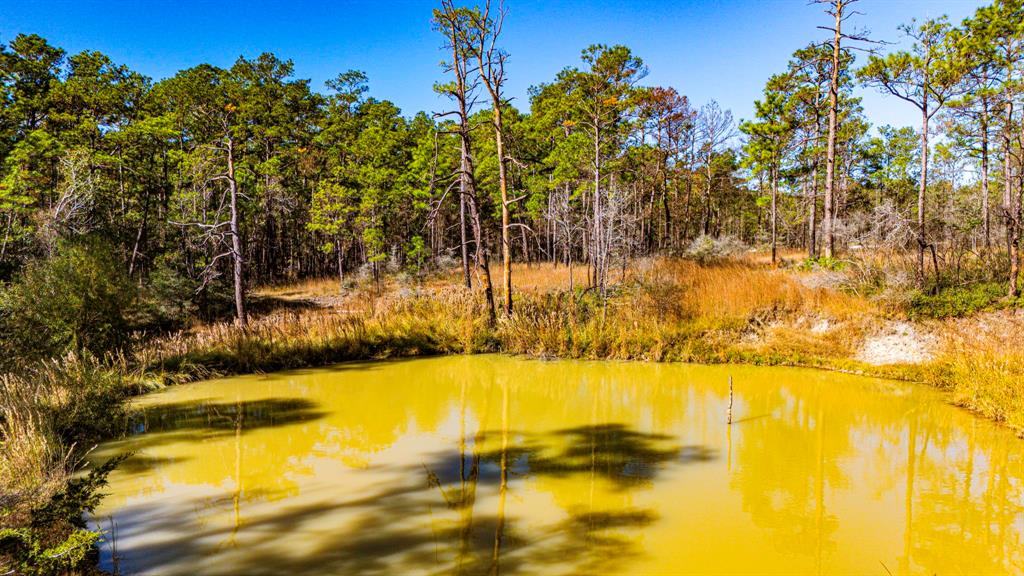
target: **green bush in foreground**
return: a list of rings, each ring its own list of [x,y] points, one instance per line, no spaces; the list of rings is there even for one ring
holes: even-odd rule
[[[102,499],[100,491],[107,483],[107,476],[127,455],[109,460],[83,477],[70,479],[64,489],[33,510],[29,524],[23,527],[0,529],[0,570],[27,576],[49,576],[71,572],[94,573],[96,546],[101,537],[100,533],[88,529],[83,515],[94,511]]]

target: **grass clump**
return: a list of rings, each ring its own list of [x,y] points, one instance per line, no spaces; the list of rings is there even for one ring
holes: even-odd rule
[[[928,382],[950,392],[954,403],[1024,432],[1024,333],[1020,319],[1007,312],[997,312],[974,318],[947,322],[940,354],[928,367],[925,377]]]
[[[450,288],[445,290],[417,293],[392,293],[379,298],[356,296],[347,309],[319,308],[271,314],[252,320],[247,328],[240,328],[231,323],[217,323],[158,340],[136,352],[139,365],[152,376],[169,381],[185,381],[215,375],[247,373],[326,365],[348,360],[454,353],[470,353],[494,349],[486,325],[486,316],[481,302],[468,291]]]
[[[89,355],[71,354],[62,359],[44,362],[19,374],[9,373],[0,375],[0,573],[41,574],[90,573],[94,564],[94,545],[101,536],[85,527],[83,514],[95,508],[107,474],[117,464],[116,460],[76,478],[85,453],[95,442],[120,432],[124,424],[125,365],[119,365],[112,359],[104,363]]]

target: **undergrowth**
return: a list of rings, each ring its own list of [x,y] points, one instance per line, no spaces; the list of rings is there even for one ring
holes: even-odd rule
[[[39,575],[93,573],[95,564],[93,553],[100,534],[86,528],[83,515],[91,511],[99,501],[106,476],[117,464],[118,458],[91,470],[83,470],[84,455],[96,442],[119,433],[125,422],[125,399],[131,390],[125,380],[128,367],[123,358],[110,357],[102,361],[88,354],[71,354],[61,359],[44,362],[21,373],[0,375],[0,573]]]

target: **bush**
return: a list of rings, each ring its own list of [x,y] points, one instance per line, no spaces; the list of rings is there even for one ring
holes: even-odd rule
[[[140,301],[137,314],[133,319],[135,324],[141,327],[156,329],[162,331],[168,331],[181,328],[190,320],[199,314],[199,309],[194,300],[199,285],[166,260],[161,260],[149,275],[147,284],[140,293]]]
[[[27,526],[0,529],[0,569],[13,568],[12,573],[30,575],[48,576],[58,574],[94,573],[96,546],[102,536],[98,531],[88,530],[84,515],[93,512],[102,498],[100,491],[107,483],[107,476],[128,454],[110,460],[81,477],[69,480],[64,489],[33,510]]]
[[[0,326],[6,336],[0,344],[6,359],[18,358],[22,361],[60,356],[69,351],[87,351],[96,355],[121,348],[127,342],[130,329],[129,314],[137,302],[136,289],[108,247],[98,242],[78,245],[64,245],[51,258],[31,263],[22,274],[0,297]]]
[[[694,239],[686,251],[686,256],[703,264],[716,262],[736,256],[744,251],[747,247],[739,240],[732,237],[726,237],[716,238],[711,236],[703,235]]]
[[[934,295],[918,292],[914,293],[910,300],[908,313],[913,318],[939,318],[962,317],[986,310],[997,308],[1003,304],[1002,299],[1005,295],[1005,287],[998,283],[982,283],[964,287],[949,288]]]
[[[802,271],[824,270],[834,272],[842,271],[846,267],[846,263],[834,257],[822,256],[814,258],[808,258],[802,261],[798,267]]]

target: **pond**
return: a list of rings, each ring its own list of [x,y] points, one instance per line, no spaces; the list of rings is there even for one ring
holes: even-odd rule
[[[1007,430],[946,404],[941,394],[921,386],[804,369],[604,362],[544,361],[485,355],[342,364],[331,368],[229,378],[170,388],[141,398],[133,436],[99,447],[96,458],[134,451],[116,472],[93,522],[114,535],[102,550],[102,565],[131,574],[689,574],[819,574],[1024,573],[1024,443]],[[733,424],[726,425],[729,376],[734,380]]]

